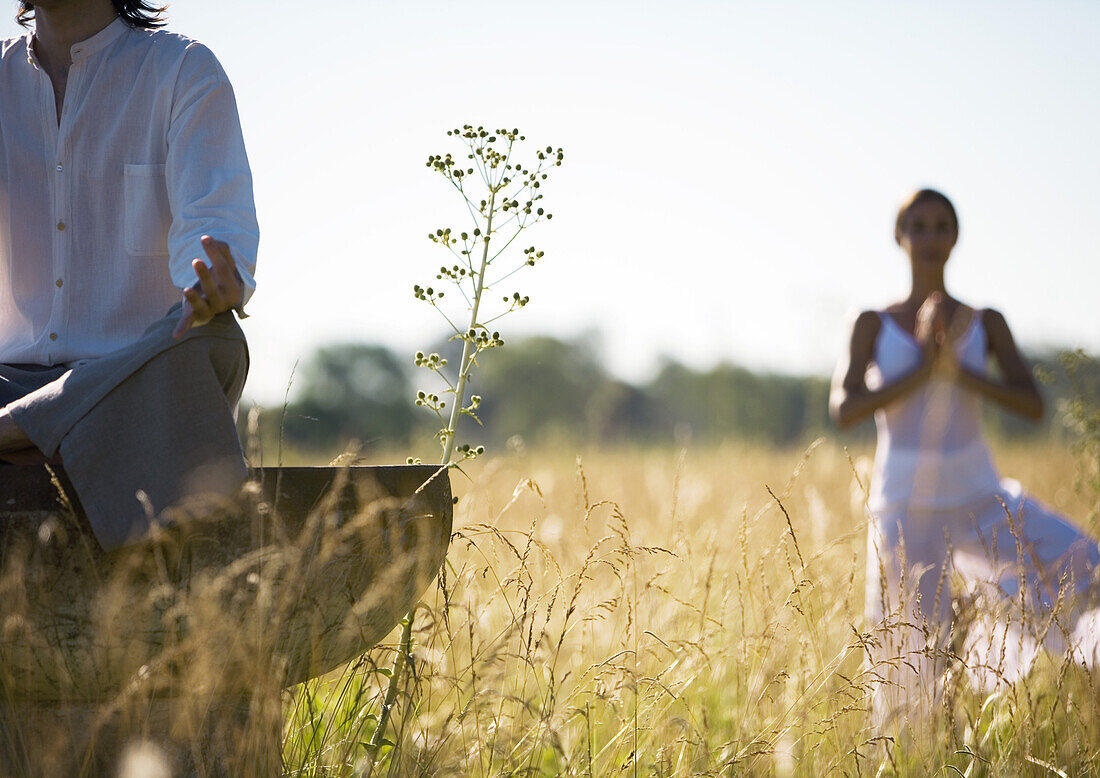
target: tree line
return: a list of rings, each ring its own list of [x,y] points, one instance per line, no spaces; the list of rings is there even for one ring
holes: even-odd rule
[[[483,398],[478,413],[482,427],[467,418],[459,439],[499,447],[516,435],[529,444],[564,442],[571,444],[707,444],[735,438],[774,446],[797,445],[833,429],[827,414],[829,378],[755,372],[729,362],[703,369],[692,368],[671,357],[663,357],[652,380],[634,385],[608,373],[591,341],[535,336],[508,342],[508,346],[483,355],[472,391]],[[365,343],[330,344],[317,349],[298,369],[291,401],[284,408],[264,409],[260,420],[265,437],[281,434],[284,442],[301,450],[327,453],[340,451],[353,439],[365,449],[400,447],[432,435],[435,418],[413,404],[418,388],[440,393],[440,387],[416,385],[426,377],[414,372],[412,362],[381,345]],[[1011,438],[1064,433],[1057,407],[1072,396],[1086,394],[1094,407],[1100,399],[1100,363],[1090,358],[1070,381],[1053,352],[1037,360],[1037,372],[1047,377],[1043,390],[1050,408],[1039,426],[988,409],[987,427],[994,434]],[[868,422],[840,437],[853,442],[873,439],[873,425]],[[447,359],[455,358],[451,344],[440,344],[436,350]]]

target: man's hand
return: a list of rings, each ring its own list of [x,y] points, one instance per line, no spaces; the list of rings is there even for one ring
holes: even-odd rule
[[[218,314],[231,309],[240,303],[243,298],[243,284],[237,272],[232,255],[227,244],[208,236],[202,236],[202,246],[211,263],[209,269],[201,259],[195,258],[192,263],[198,282],[185,290],[181,318],[173,333],[174,338],[179,339],[193,326],[199,326],[208,322]]]

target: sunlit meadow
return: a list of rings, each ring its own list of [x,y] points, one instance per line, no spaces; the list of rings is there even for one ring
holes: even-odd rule
[[[867,662],[869,634],[863,615],[866,530],[865,498],[870,450],[847,451],[827,439],[795,451],[736,444],[704,449],[528,450],[517,440],[507,454],[481,461],[455,476],[455,531],[444,571],[416,614],[412,655],[389,739],[373,772],[377,775],[930,775],[1084,775],[1100,757],[1100,714],[1096,675],[1059,657],[1043,656],[1023,682],[979,694],[954,667],[938,708],[887,733],[870,726],[869,694],[883,674]],[[283,747],[288,776],[352,776],[366,773],[366,745],[393,652],[383,643],[359,664],[286,694]],[[1038,498],[1073,518],[1089,517],[1096,495],[1073,489],[1079,460],[1061,445],[998,446],[998,466],[1026,484]]]

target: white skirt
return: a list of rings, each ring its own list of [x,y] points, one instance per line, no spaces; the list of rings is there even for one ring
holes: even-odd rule
[[[1025,674],[1042,646],[1052,650],[1073,650],[1076,659],[1098,665],[1100,611],[1087,611],[1090,592],[1095,595],[1100,556],[1098,543],[1061,516],[1026,495],[1018,482],[1003,478],[994,491],[949,508],[900,503],[872,506],[869,532],[866,611],[872,635],[871,661],[884,680],[873,701],[876,718],[881,725],[900,712],[910,718],[915,710],[933,705],[940,690],[935,680],[941,677],[959,620],[954,618],[953,604],[961,599],[976,603],[965,637],[963,656],[971,681],[984,690],[1002,681],[1011,683]],[[1062,597],[1067,633],[1049,628],[1040,616]]]

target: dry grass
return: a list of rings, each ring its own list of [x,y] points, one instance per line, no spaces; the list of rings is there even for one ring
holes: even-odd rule
[[[941,703],[925,716],[889,733],[872,727],[868,699],[884,674],[866,661],[868,643],[876,638],[863,619],[866,524],[861,495],[870,451],[848,452],[827,441],[804,452],[735,445],[686,452],[664,449],[518,452],[472,465],[469,480],[456,473],[455,533],[443,572],[414,615],[414,651],[404,664],[399,702],[387,743],[375,757],[374,776],[1002,775],[1087,775],[1100,770],[1100,695],[1096,674],[1052,655],[1041,660],[1023,682],[979,694],[951,662]],[[258,683],[246,710],[188,709],[197,731],[210,730],[203,717],[219,720],[220,764],[238,763],[229,774],[199,768],[192,774],[271,775],[271,752],[257,757],[269,765],[241,765],[241,756],[269,737],[269,723],[282,717],[282,768],[288,776],[358,776],[372,773],[369,742],[394,653],[385,643],[341,670],[281,694]],[[1095,496],[1073,492],[1073,455],[1058,446],[1001,447],[997,464],[1049,505],[1072,517],[1089,516]],[[21,723],[0,719],[0,737],[19,737]],[[226,657],[214,648],[201,653],[213,668]],[[205,670],[197,664],[184,674],[199,686]],[[139,749],[134,764],[156,759]]]
[[[456,532],[444,574],[415,620],[415,671],[405,676],[403,707],[375,774],[482,776],[515,775],[921,775],[1089,775],[1100,752],[1097,676],[1055,656],[1040,661],[1024,682],[981,695],[953,668],[941,704],[926,717],[889,734],[871,727],[867,698],[883,674],[866,662],[869,635],[863,617],[866,528],[857,478],[869,451],[852,456],[828,442],[809,453],[734,445],[703,451],[638,450],[540,453],[487,460],[472,473],[472,483],[457,478]],[[299,690],[291,700],[285,744],[292,775],[354,775],[367,764],[361,732],[370,730],[380,674],[349,673]],[[1073,457],[1061,447],[1002,447],[998,464],[1045,502],[1070,516],[1088,516],[1090,496],[1072,492]],[[385,647],[373,651],[374,663],[388,664]]]

